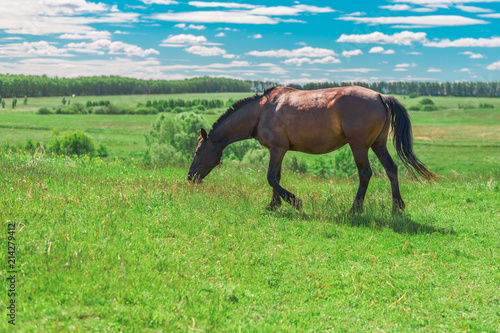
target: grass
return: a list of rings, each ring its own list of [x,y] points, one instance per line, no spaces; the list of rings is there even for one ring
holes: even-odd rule
[[[272,196],[262,168],[249,168],[230,163],[216,169],[202,185],[187,185],[185,168],[146,169],[137,164],[95,160],[3,155],[0,161],[1,220],[5,228],[8,221],[17,223],[18,303],[17,331],[188,331],[304,331],[308,330],[393,331],[429,330],[434,331],[498,331],[500,250],[498,243],[500,228],[498,180],[476,175],[460,176],[434,184],[401,180],[403,196],[407,203],[407,216],[390,217],[390,187],[385,177],[376,176],[370,185],[364,214],[352,216],[346,214],[356,191],[356,179],[340,178],[327,180],[284,173],[283,185],[304,198],[304,211],[299,213],[287,206],[272,214],[263,209]],[[6,279],[0,279],[0,290],[7,290]],[[5,319],[0,322],[3,330],[8,326]]]
[[[140,156],[145,147],[141,131],[147,131],[156,116],[34,115],[34,110],[0,111],[0,143],[25,144],[25,139],[50,138],[51,129],[84,129],[100,143],[107,143],[111,157],[105,160],[0,153],[0,218],[5,234],[0,239],[0,247],[7,248],[7,223],[16,222],[17,332],[117,331],[170,332],[380,331],[389,332],[429,331],[499,332],[500,300],[500,209],[498,136],[500,103],[495,99],[487,100],[495,109],[458,110],[460,99],[432,98],[441,109],[433,112],[412,112],[416,154],[442,177],[438,183],[414,182],[402,172],[399,183],[407,207],[405,216],[391,217],[390,182],[377,171],[369,185],[364,214],[346,215],[357,190],[358,178],[349,176],[320,178],[284,172],[282,185],[303,199],[304,210],[299,213],[286,204],[276,213],[263,210],[272,197],[264,166],[251,167],[230,161],[213,171],[203,184],[191,185],[186,182],[187,167],[147,168],[127,157]],[[0,312],[7,313],[7,253],[0,267]],[[11,328],[5,317],[0,322],[0,332]],[[398,97],[407,105],[417,101]]]

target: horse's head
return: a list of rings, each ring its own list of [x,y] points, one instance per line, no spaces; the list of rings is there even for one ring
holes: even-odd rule
[[[219,164],[221,159],[222,153],[222,149],[212,142],[209,137],[205,129],[201,128],[200,136],[198,139],[198,145],[194,157],[193,161],[189,170],[188,176],[188,180],[194,182],[198,182],[208,175],[213,168]]]

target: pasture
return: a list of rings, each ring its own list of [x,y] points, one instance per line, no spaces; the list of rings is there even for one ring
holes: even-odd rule
[[[416,182],[401,171],[401,193],[407,205],[405,216],[392,217],[389,180],[380,172],[376,172],[368,188],[364,214],[347,215],[359,182],[353,175],[318,177],[284,171],[282,185],[303,199],[304,211],[298,212],[288,205],[273,213],[263,210],[272,197],[264,165],[249,166],[230,161],[215,169],[201,185],[187,184],[187,167],[146,168],[139,160],[145,149],[144,137],[157,115],[35,115],[37,107],[58,105],[60,98],[29,99],[28,105],[0,111],[0,145],[24,145],[27,140],[49,142],[52,130],[82,129],[107,146],[110,157],[105,160],[8,153],[3,149],[0,156],[0,219],[3,225],[2,248],[7,249],[7,223],[16,223],[16,331],[102,331],[187,332],[364,331],[402,332],[407,331],[474,331],[495,332],[500,330],[500,203],[499,179],[500,99],[431,97],[440,110],[430,112],[411,111],[416,155],[442,178],[438,183]],[[3,256],[0,307],[7,313],[7,256]],[[117,98],[114,102],[135,105],[153,96],[99,97],[94,100]],[[485,101],[495,107],[459,109],[458,104],[478,105]],[[330,157],[296,154],[309,163]],[[209,94],[215,98],[242,98],[245,94]],[[407,108],[421,100],[397,97]],[[198,94],[178,98],[213,98]],[[5,318],[0,321],[2,331],[9,326]],[[90,97],[78,97],[84,104]],[[208,116],[211,123],[218,116]]]

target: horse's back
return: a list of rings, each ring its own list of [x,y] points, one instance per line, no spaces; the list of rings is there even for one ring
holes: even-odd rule
[[[375,132],[379,133],[386,119],[387,113],[379,98],[379,94],[372,90],[355,86],[306,91],[302,91],[289,88],[276,88],[268,98],[268,109],[262,120],[266,124],[274,124],[274,130],[277,135],[275,140],[280,140],[278,143],[289,142],[289,149],[308,153],[319,154],[330,152],[343,146],[348,142],[365,142],[374,140]]]

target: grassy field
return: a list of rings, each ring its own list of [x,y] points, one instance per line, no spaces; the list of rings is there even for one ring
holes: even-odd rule
[[[464,100],[449,98],[432,98],[443,109],[432,112],[411,112],[417,155],[442,177],[438,183],[414,182],[403,173],[400,183],[407,210],[403,217],[391,217],[390,183],[383,175],[376,173],[369,186],[364,214],[346,215],[357,190],[357,178],[348,176],[320,178],[287,172],[283,174],[282,185],[303,199],[304,211],[297,212],[287,204],[274,213],[263,210],[272,197],[264,166],[247,166],[230,161],[213,171],[203,184],[191,185],[186,182],[187,167],[147,168],[125,156],[140,156],[145,147],[142,131],[147,131],[156,116],[53,115],[39,116],[32,110],[0,111],[1,145],[11,140],[22,145],[27,139],[50,138],[51,129],[84,129],[98,141],[108,145],[111,157],[105,160],[0,153],[0,214],[4,235],[0,237],[1,248],[7,249],[8,223],[16,223],[16,332],[118,331],[169,332],[383,331],[494,332],[500,331],[500,208],[499,171],[500,100],[486,99],[496,108],[463,110],[456,106]],[[6,314],[9,301],[8,261],[5,253],[0,272],[0,312]],[[0,321],[0,331],[13,330],[6,315]],[[399,97],[406,106],[419,102]]]

